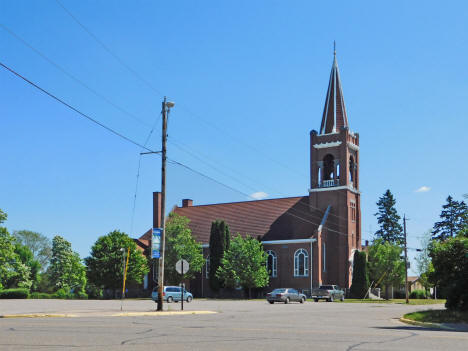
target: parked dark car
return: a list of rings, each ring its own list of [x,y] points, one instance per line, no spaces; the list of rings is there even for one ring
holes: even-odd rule
[[[275,289],[271,292],[266,295],[266,298],[269,303],[272,304],[276,302],[281,302],[287,304],[294,301],[298,302],[303,303],[306,301],[306,296],[303,294],[299,293],[296,289],[290,288],[277,288],[279,289]]]

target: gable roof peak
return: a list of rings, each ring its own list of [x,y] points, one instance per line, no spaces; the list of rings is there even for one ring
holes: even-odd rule
[[[349,127],[342,89],[341,81],[336,56],[336,45],[334,41],[334,56],[325,103],[320,130],[320,134],[336,133],[343,127]]]

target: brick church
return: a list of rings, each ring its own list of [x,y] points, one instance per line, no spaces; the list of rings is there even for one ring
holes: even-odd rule
[[[229,225],[232,235],[239,233],[243,236],[249,235],[260,239],[268,256],[267,264],[270,275],[270,282],[266,290],[281,287],[293,287],[307,294],[312,289],[321,284],[336,284],[345,288],[350,288],[352,277],[352,259],[354,251],[361,248],[361,223],[359,177],[359,134],[350,130],[342,91],[342,87],[335,53],[319,131],[314,130],[310,131],[310,187],[307,195],[294,197],[204,205],[194,205],[191,199],[183,199],[181,207],[175,207],[172,211],[191,220],[189,224],[193,235],[202,245],[206,263],[201,274],[194,281],[190,282],[190,289],[197,296],[211,296],[208,279],[209,265],[209,240],[211,223],[218,219],[223,220]],[[160,193],[153,193],[154,226],[159,227],[161,215],[160,210]],[[136,241],[142,249],[147,248],[150,243],[151,229]]]

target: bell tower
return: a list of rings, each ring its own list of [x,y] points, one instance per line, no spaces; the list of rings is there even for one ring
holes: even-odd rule
[[[327,284],[337,284],[346,288],[350,287],[352,275],[352,257],[355,249],[361,249],[361,223],[359,177],[359,134],[350,130],[344,101],[341,81],[335,51],[319,133],[313,129],[310,134],[310,178],[309,201],[311,211],[318,209],[324,213],[330,205],[330,210],[326,218],[325,229],[320,235],[318,256],[324,262],[320,262],[322,283]]]

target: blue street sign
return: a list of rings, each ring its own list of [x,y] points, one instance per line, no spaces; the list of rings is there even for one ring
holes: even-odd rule
[[[151,242],[152,248],[152,258],[160,258],[160,247],[161,235],[162,229],[160,228],[153,228],[152,235],[152,244]]]

